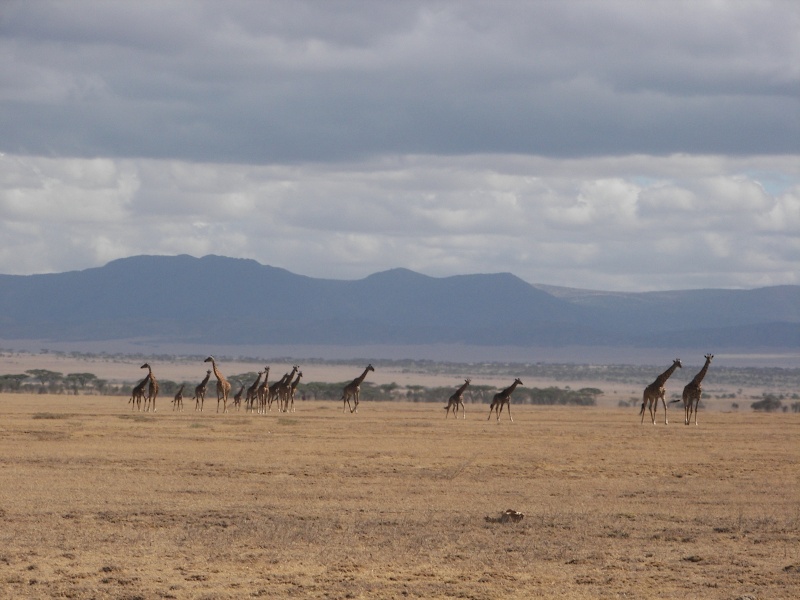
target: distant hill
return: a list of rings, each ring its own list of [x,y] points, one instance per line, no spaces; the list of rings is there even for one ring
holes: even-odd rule
[[[252,344],[449,344],[535,346],[589,345],[679,346],[718,351],[726,347],[800,348],[800,286],[782,286],[749,290],[698,290],[651,293],[613,293],[528,284],[510,273],[480,274],[436,278],[396,268],[354,281],[315,279],[249,260],[212,256],[198,258],[183,256],[140,256],[117,260],[99,268],[55,274],[23,276],[0,275],[0,339],[32,339],[58,341],[84,341],[140,338],[185,343]]]

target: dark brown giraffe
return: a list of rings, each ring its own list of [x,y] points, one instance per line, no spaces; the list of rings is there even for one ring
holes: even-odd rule
[[[681,368],[682,366],[680,359],[675,359],[670,367],[658,376],[655,381],[645,388],[643,395],[643,400],[640,412],[642,418],[641,421],[643,423],[646,405],[650,413],[653,425],[655,422],[655,417],[659,400],[660,398],[664,407],[665,417],[665,424],[668,424],[667,411],[667,404],[665,398],[665,384],[667,380],[677,368]]]
[[[269,393],[269,387],[268,378],[270,367],[266,366],[264,373],[264,381],[259,385],[255,401],[258,403],[258,414],[266,413],[267,401]]]
[[[245,398],[245,407],[248,412],[252,410],[252,406],[257,396],[259,386],[261,378],[265,371],[263,370],[258,372],[257,378],[253,384],[248,387]]]
[[[294,365],[292,371],[284,374],[284,376],[269,387],[267,397],[267,410],[271,411],[272,404],[277,401],[277,406],[279,413],[281,410],[281,392],[284,386],[289,383],[300,366]]]
[[[204,398],[206,393],[207,385],[212,372],[209,368],[205,377],[198,386],[196,386],[194,395],[193,399],[195,399],[196,403],[195,410],[203,411]]]
[[[467,378],[462,386],[461,386],[449,397],[447,406],[445,407],[446,411],[446,419],[449,415],[451,407],[453,410],[454,417],[457,418],[457,413],[460,405],[464,420],[465,418],[465,409],[463,401],[463,395],[466,389],[471,384],[471,379]]]
[[[132,389],[131,399],[129,401],[132,405],[132,410],[141,410],[141,406],[142,400],[146,398],[145,391],[146,386],[149,382],[149,375],[148,375]]]
[[[374,372],[374,368],[370,363],[361,375],[345,386],[343,390],[342,401],[343,399],[343,412],[345,412],[345,405],[350,408],[351,413],[357,412],[360,394],[360,387],[370,370]],[[350,398],[353,398],[353,406],[350,405]]]
[[[707,372],[713,357],[712,353],[704,355],[705,363],[701,370],[695,376],[690,383],[685,386],[682,395],[685,412],[685,425],[689,425],[691,418],[693,412],[694,414],[694,424],[697,425],[697,412],[702,394],[702,382]]]
[[[287,405],[284,412],[295,412],[294,405],[294,399],[296,390],[303,375],[302,371],[298,371],[297,376],[294,381],[290,384],[288,394]],[[292,405],[289,408],[289,403]]]
[[[237,411],[240,409],[242,397],[245,391],[245,384],[241,384],[239,391],[233,396],[233,406],[236,407]]]
[[[487,420],[491,419],[492,411],[495,410],[496,412],[497,421],[499,422],[499,416],[502,411],[503,406],[507,405],[509,418],[513,423],[513,418],[510,409],[510,396],[518,385],[524,385],[520,378],[516,378],[512,384],[512,385],[495,394],[490,405],[489,416]]]

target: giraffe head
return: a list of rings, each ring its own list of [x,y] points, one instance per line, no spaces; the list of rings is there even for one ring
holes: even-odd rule
[[[471,382],[471,378],[467,378],[463,381],[465,381],[465,384],[469,385]]]
[[[215,361],[214,357],[213,356],[209,356],[202,362],[210,362],[214,363]]]
[[[673,365],[679,367],[677,368],[682,368],[682,364],[680,359],[678,358],[677,358],[673,361]]]
[[[714,356],[715,355],[710,354],[706,354],[705,356],[704,354],[704,358],[710,363]]]
[[[374,367],[370,364],[369,363],[366,369],[368,371],[375,371]]]
[[[147,362],[140,367],[142,369],[149,369],[151,368],[149,364]]]
[[[520,378],[516,378],[515,379],[514,383],[520,385],[524,385]]]

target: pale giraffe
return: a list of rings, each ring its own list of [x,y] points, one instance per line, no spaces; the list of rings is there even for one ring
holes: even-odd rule
[[[682,399],[684,404],[685,414],[685,425],[690,425],[691,417],[694,412],[694,424],[697,425],[697,413],[702,393],[702,382],[707,372],[713,357],[712,353],[704,355],[705,360],[705,364],[692,380],[683,388]]]
[[[259,386],[261,378],[265,371],[263,370],[258,372],[256,381],[252,385],[248,387],[245,397],[245,407],[248,412],[252,410],[252,406],[257,396]]]
[[[182,384],[174,396],[173,401],[173,411],[177,410],[179,411],[183,411],[183,391],[186,384]]]
[[[289,388],[287,404],[287,409],[283,412],[295,412],[294,405],[294,399],[296,390],[303,375],[302,371],[299,371],[295,380],[290,384]],[[291,403],[291,408],[288,407],[288,403]]]
[[[266,412],[267,402],[269,391],[269,386],[268,379],[270,368],[268,365],[264,372],[264,381],[259,385],[255,401],[258,401],[258,413],[261,414]]]
[[[675,359],[670,367],[657,377],[655,381],[645,388],[643,395],[643,400],[640,412],[642,418],[641,421],[643,423],[646,405],[650,413],[653,425],[655,423],[655,417],[659,399],[661,399],[664,409],[665,415],[665,424],[668,424],[667,405],[665,398],[665,383],[675,370],[682,367],[680,359]]]
[[[129,401],[132,405],[132,410],[141,410],[141,406],[142,400],[146,398],[145,391],[146,386],[149,382],[149,375],[148,375],[132,389],[132,393]]]
[[[446,419],[449,415],[450,409],[452,408],[454,416],[457,420],[457,414],[460,405],[463,417],[465,420],[465,408],[463,400],[463,395],[466,389],[471,384],[471,379],[467,378],[462,386],[461,386],[449,397],[447,406],[445,407],[446,411]]]
[[[202,412],[208,382],[210,378],[212,371],[208,369],[205,377],[200,384],[196,386],[194,395],[193,399],[195,399],[196,403],[195,410]]]
[[[221,400],[223,404],[223,413],[227,413],[227,402],[231,389],[231,385],[228,381],[222,374],[218,368],[215,360],[213,356],[209,356],[204,362],[211,362],[214,374],[217,379],[217,387],[216,385],[218,402],[217,407],[217,412],[219,412],[219,406]]]
[[[518,385],[524,385],[520,378],[516,378],[512,384],[512,385],[495,394],[490,405],[488,421],[491,417],[493,409],[496,413],[497,420],[499,423],[499,416],[502,411],[503,406],[507,405],[509,418],[513,423],[513,418],[510,409],[510,396]]]
[[[349,407],[351,413],[357,412],[360,394],[360,387],[370,370],[374,372],[374,368],[370,363],[361,375],[345,386],[343,390],[342,401],[343,399],[343,412],[345,412],[345,406]],[[353,398],[353,405],[351,408],[350,399]]]
[[[156,412],[155,402],[159,391],[159,386],[157,381],[152,372],[150,364],[146,363],[141,366],[142,369],[148,368],[148,392],[145,404],[145,412],[149,411],[152,405],[152,412]]]

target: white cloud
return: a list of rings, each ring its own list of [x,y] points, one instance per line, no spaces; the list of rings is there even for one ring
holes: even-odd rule
[[[529,281],[601,289],[656,289],[796,283],[800,224],[800,183],[773,197],[756,180],[741,173],[761,171],[763,164],[778,165],[793,181],[800,181],[800,157],[791,158],[643,157],[557,161],[532,156],[405,157],[401,160],[328,165],[259,166],[183,163],[177,161],[48,159],[5,155],[0,162],[0,232],[4,240],[0,273],[61,271],[98,265],[130,254],[218,254],[247,257],[316,277],[359,278],[379,270],[402,266],[439,276],[476,272],[510,271]]]

